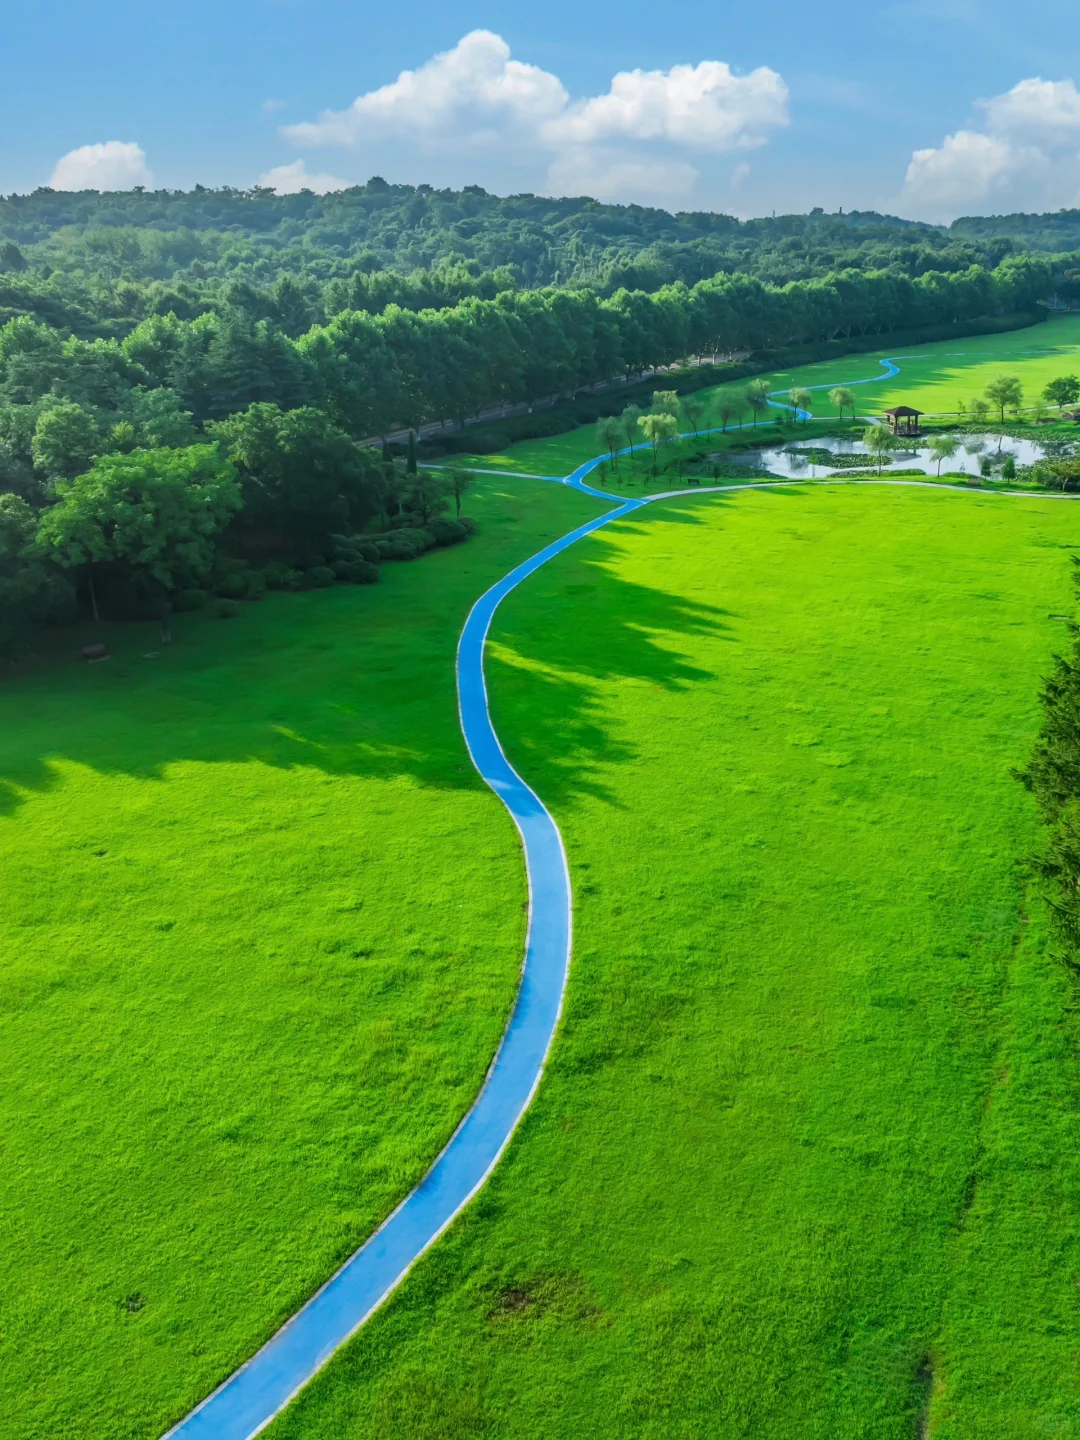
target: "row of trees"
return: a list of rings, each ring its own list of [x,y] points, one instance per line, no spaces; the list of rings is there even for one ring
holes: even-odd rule
[[[1032,306],[1047,284],[1047,266],[1040,260],[1010,258],[995,270],[905,277],[847,272],[821,280],[773,287],[744,276],[720,276],[691,287],[672,285],[652,294],[623,291],[606,300],[589,291],[508,291],[488,301],[474,296],[452,307],[415,312],[391,305],[380,315],[351,310],[293,340],[274,324],[236,311],[184,320],[172,314],[149,317],[121,341],[65,339],[51,327],[21,316],[0,328],[0,437],[16,459],[52,474],[67,473],[107,443],[114,424],[124,425],[116,444],[145,443],[157,425],[186,412],[198,423],[225,418],[254,403],[273,402],[285,410],[315,405],[355,438],[444,419],[460,419],[488,406],[527,402],[666,365],[688,355],[759,349],[973,319],[994,312]],[[57,446],[35,432],[44,413],[61,405],[81,407],[45,424],[71,441],[71,460],[58,459]],[[150,402],[152,390],[173,392]]]

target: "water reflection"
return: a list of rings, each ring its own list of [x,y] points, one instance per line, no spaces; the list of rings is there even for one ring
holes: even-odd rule
[[[865,468],[877,470],[877,458],[870,456],[864,441],[846,437],[826,437],[791,442],[783,447],[743,452],[726,457],[760,465],[781,478],[815,478],[855,468],[850,460],[845,464],[842,458],[834,462],[825,456],[865,458]],[[939,463],[942,473],[961,472],[975,476],[988,473],[998,474],[1010,456],[1016,466],[1027,466],[1045,458],[1073,454],[1074,441],[1048,438],[1041,441],[1006,436],[950,434],[957,444],[955,454]],[[920,469],[928,475],[937,475],[939,462],[926,445],[914,440],[897,448],[885,462],[883,469]]]

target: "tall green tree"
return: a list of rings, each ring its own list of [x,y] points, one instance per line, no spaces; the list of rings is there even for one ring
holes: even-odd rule
[[[1055,378],[1046,385],[1042,393],[1044,399],[1049,403],[1057,406],[1060,410],[1067,404],[1074,404],[1080,397],[1080,383],[1074,375],[1069,374]]]
[[[596,426],[596,435],[597,441],[607,451],[612,469],[616,469],[618,452],[621,447],[624,430],[621,423],[616,417],[608,416],[600,419]]]
[[[455,503],[455,515],[460,518],[461,511],[461,502],[465,493],[475,485],[476,475],[471,470],[458,466],[450,466],[445,473],[447,485]]]
[[[855,398],[851,389],[843,386],[838,386],[830,389],[828,397],[831,403],[837,407],[841,420],[846,409],[851,409],[853,421],[855,417]]]
[[[746,402],[754,417],[753,421],[755,428],[760,415],[766,412],[769,406],[769,386],[768,381],[761,377],[750,380],[746,388]]]
[[[262,403],[224,421],[208,423],[207,432],[221,443],[240,476],[246,506],[240,523],[246,533],[305,560],[322,548],[329,535],[358,529],[382,509],[384,481],[381,466],[359,447],[320,410],[308,407],[285,411],[273,403]]]
[[[645,437],[650,442],[652,453],[652,472],[656,474],[658,450],[661,444],[668,443],[678,435],[678,421],[674,415],[659,413],[650,413],[640,417],[638,423]]]
[[[868,453],[876,463],[879,475],[886,460],[896,446],[896,439],[888,427],[883,424],[867,426],[863,433],[863,437]]]
[[[446,511],[449,507],[450,482],[437,472],[425,469],[407,475],[402,494],[403,509],[418,520],[421,526],[426,526],[430,520]]]
[[[984,388],[984,394],[989,401],[1000,409],[1000,423],[1004,425],[1005,411],[1006,407],[1018,409],[1022,405],[1023,395],[1021,380],[1016,376],[1003,374],[993,378]]]
[[[937,476],[940,477],[942,463],[953,456],[959,447],[959,443],[956,438],[947,434],[931,436],[928,447],[937,465]]]
[[[211,569],[217,535],[242,503],[234,468],[212,444],[174,450],[166,449],[100,457],[86,474],[57,484],[59,500],[42,514],[35,541],[35,551],[65,568],[86,571],[97,619],[93,569],[106,563],[121,566],[159,610],[163,624],[163,639],[169,640],[169,597],[176,589],[193,584]]]
[[[705,411],[705,406],[700,396],[696,394],[690,394],[682,399],[682,409],[690,423],[695,437],[699,434],[700,423]]]
[[[642,413],[640,407],[634,404],[628,404],[622,411],[619,418],[623,431],[627,438],[627,444],[631,449],[640,439],[640,433],[639,424]]]
[[[793,387],[788,394],[794,416],[797,419],[801,411],[808,416],[812,402],[812,393],[807,387]]]
[[[41,410],[33,433],[32,452],[35,467],[50,480],[73,477],[86,469],[101,446],[102,439],[93,413],[73,402],[64,401],[51,403]]]

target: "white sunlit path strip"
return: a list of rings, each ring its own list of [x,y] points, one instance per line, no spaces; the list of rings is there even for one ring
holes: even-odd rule
[[[529,892],[529,919],[522,973],[509,1022],[477,1098],[421,1182],[378,1229],[270,1340],[169,1433],[164,1440],[248,1440],[266,1428],[393,1293],[416,1263],[464,1209],[491,1174],[536,1093],[559,1022],[570,964],[572,933],[572,891],[562,836],[548,809],[508,761],[490,718],[483,663],[486,639],[498,605],[525,579],[578,541],[660,500],[811,484],[895,485],[1029,498],[1078,500],[1080,495],[973,490],[968,486],[908,479],[847,480],[836,476],[817,480],[773,480],[738,482],[631,498],[567,533],[509,572],[476,601],[465,622],[457,652],[459,715],[465,742],[478,773],[506,806],[521,834]],[[588,475],[607,458],[598,455],[561,480],[551,480],[610,503],[613,496],[586,483]]]

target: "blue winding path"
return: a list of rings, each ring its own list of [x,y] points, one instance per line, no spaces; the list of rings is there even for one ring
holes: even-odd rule
[[[568,533],[510,572],[475,603],[462,632],[456,661],[461,726],[476,769],[509,809],[522,837],[529,888],[529,926],[521,981],[511,1018],[478,1098],[422,1182],[375,1233],[268,1343],[168,1435],[189,1440],[247,1440],[267,1425],[386,1298],[486,1180],[532,1099],[559,1019],[570,957],[572,904],[569,876],[560,831],[541,801],[509,764],[490,721],[483,667],[484,644],[493,615],[504,597],[549,559],[597,529],[639,508],[645,501],[636,497]],[[564,482],[605,499],[611,498],[583,483],[592,462]]]
[[[561,1011],[571,952],[572,895],[561,834],[544,804],[513,769],[503,751],[490,719],[483,667],[484,646],[492,618],[504,597],[545,563],[586,536],[658,499],[791,484],[786,480],[721,485],[629,499],[555,541],[507,574],[475,603],[464,625],[456,659],[461,725],[469,752],[480,775],[506,805],[522,836],[529,889],[529,925],[520,986],[507,1029],[475,1103],[420,1184],[352,1257],[254,1356],[173,1429],[164,1440],[247,1440],[266,1427],[374,1312],[483,1185],[512,1136],[539,1084]],[[614,497],[585,483],[587,475],[606,457],[595,457],[559,482],[608,502]],[[887,378],[900,372],[893,361],[884,359]],[[879,483],[930,484],[935,482],[885,481]]]

